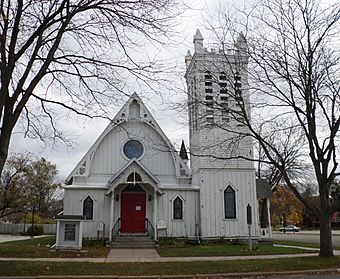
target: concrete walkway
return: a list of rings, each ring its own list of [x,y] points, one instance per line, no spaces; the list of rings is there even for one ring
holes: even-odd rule
[[[294,258],[303,257],[313,256],[317,256],[318,253],[293,254],[275,255],[263,255],[241,256],[222,256],[200,257],[160,257],[154,249],[111,249],[107,258],[0,258],[0,261],[37,261],[60,262],[83,262],[106,263],[138,262],[180,262],[203,261],[220,261],[241,260],[264,259]],[[340,251],[334,251],[334,255],[340,255]]]

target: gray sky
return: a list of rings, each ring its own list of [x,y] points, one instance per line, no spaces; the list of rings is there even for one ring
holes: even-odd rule
[[[186,2],[191,8],[182,15],[181,22],[177,28],[178,38],[175,38],[176,44],[168,48],[161,51],[168,61],[177,66],[177,71],[178,92],[166,97],[166,101],[159,96],[154,96],[150,99],[144,101],[160,126],[175,146],[178,146],[182,139],[188,142],[187,114],[184,112],[179,113],[177,110],[171,109],[171,103],[186,99],[183,75],[185,70],[184,57],[189,48],[193,53],[193,46],[192,42],[193,36],[198,27],[207,41],[209,41],[209,33],[205,28],[205,23],[209,18],[207,10],[213,10],[218,4],[218,0],[211,1],[197,0],[187,0]],[[59,124],[64,130],[73,133],[75,142],[70,149],[61,144],[52,148],[49,146],[46,147],[40,140],[25,138],[18,128],[12,137],[10,147],[10,152],[30,152],[39,157],[44,157],[51,162],[56,164],[60,172],[60,177],[63,181],[73,169],[95,141],[100,135],[107,125],[109,121],[101,119],[85,120],[74,117],[69,121]],[[114,113],[118,112],[118,106]],[[136,91],[137,95],[142,93]]]

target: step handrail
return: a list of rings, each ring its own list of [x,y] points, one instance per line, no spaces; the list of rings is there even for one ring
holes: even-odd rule
[[[117,236],[120,232],[121,218],[118,218],[114,225],[112,229],[111,236],[112,234],[112,241],[114,241]]]
[[[152,224],[149,220],[150,219],[146,218],[146,231],[148,236],[153,240],[154,240],[154,236],[155,230]]]

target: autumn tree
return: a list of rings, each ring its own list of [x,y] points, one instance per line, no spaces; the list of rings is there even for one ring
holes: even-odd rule
[[[219,22],[212,23],[211,30],[215,35],[225,62],[216,64],[216,69],[206,69],[216,76],[215,81],[228,96],[229,106],[224,106],[218,97],[213,106],[216,115],[228,115],[226,123],[217,122],[208,124],[219,129],[223,129],[229,133],[230,137],[223,140],[222,146],[236,152],[224,157],[215,156],[219,159],[228,159],[241,158],[247,160],[259,161],[269,168],[273,168],[276,174],[295,195],[320,221],[320,256],[333,256],[331,232],[331,214],[340,208],[340,201],[331,197],[331,185],[339,175],[338,162],[340,111],[339,95],[340,81],[340,52],[338,47],[340,22],[340,3],[336,1],[327,3],[317,0],[258,0],[254,6],[230,13],[222,8],[219,12]],[[256,156],[238,153],[238,144],[246,139],[250,139],[261,148],[261,156]],[[314,181],[318,188],[319,200],[317,204],[311,202],[302,195],[301,186],[305,185],[307,181]],[[222,88],[218,76],[222,71],[229,74]],[[305,170],[309,171],[308,177],[303,176]],[[230,53],[234,53],[233,59],[229,60]],[[226,70],[220,67],[226,64]],[[241,67],[246,63],[246,68]]]
[[[73,113],[77,115],[93,117],[106,116],[109,109],[128,92],[129,79],[141,86],[145,85],[152,89],[151,82],[158,79],[160,69],[156,67],[157,61],[150,58],[148,62],[144,58],[149,56],[144,44],[150,43],[155,48],[164,43],[170,26],[169,22],[178,14],[176,1],[158,0],[111,1],[105,0],[58,0],[52,1],[30,0],[2,0],[0,4],[0,109],[0,173],[2,172],[6,159],[13,129],[20,123],[26,135],[48,141],[65,140],[65,134],[58,129],[58,123],[54,120],[60,118],[60,110],[64,109],[63,113]]]
[[[29,202],[32,208],[33,206],[40,213],[42,217],[46,217],[49,213],[49,209],[54,202],[55,198],[56,190],[60,189],[61,185],[58,181],[57,176],[58,171],[56,165],[49,162],[44,158],[40,158],[40,159],[32,162],[28,167],[25,174],[27,179],[29,191],[28,190],[30,197]]]
[[[281,185],[276,187],[272,195],[270,200],[271,208],[271,218],[275,220],[280,220],[281,223],[284,219],[287,224],[301,224],[303,219],[303,212],[304,206],[296,197],[288,187]],[[273,225],[279,225],[278,223],[272,222]]]
[[[26,154],[14,154],[9,157],[6,163],[3,171],[1,176],[0,185],[0,218],[7,217],[15,213],[22,211],[28,203],[29,199],[28,191],[29,185],[27,180],[26,173],[29,163],[29,156]]]
[[[35,208],[43,217],[47,217],[52,206],[56,201],[55,197],[60,186],[57,177],[58,170],[55,165],[45,160],[44,158],[36,159],[30,154],[12,154],[5,164],[5,167],[1,177],[0,186],[0,218],[7,217],[15,213],[23,212]]]

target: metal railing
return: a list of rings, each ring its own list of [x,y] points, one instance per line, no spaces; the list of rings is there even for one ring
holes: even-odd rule
[[[112,229],[112,241],[114,241],[117,236],[118,235],[120,231],[121,220],[119,217],[118,219],[114,225]]]
[[[146,218],[146,231],[148,236],[153,240],[154,240],[154,236],[155,232],[154,228],[152,224],[149,220],[150,219]]]

